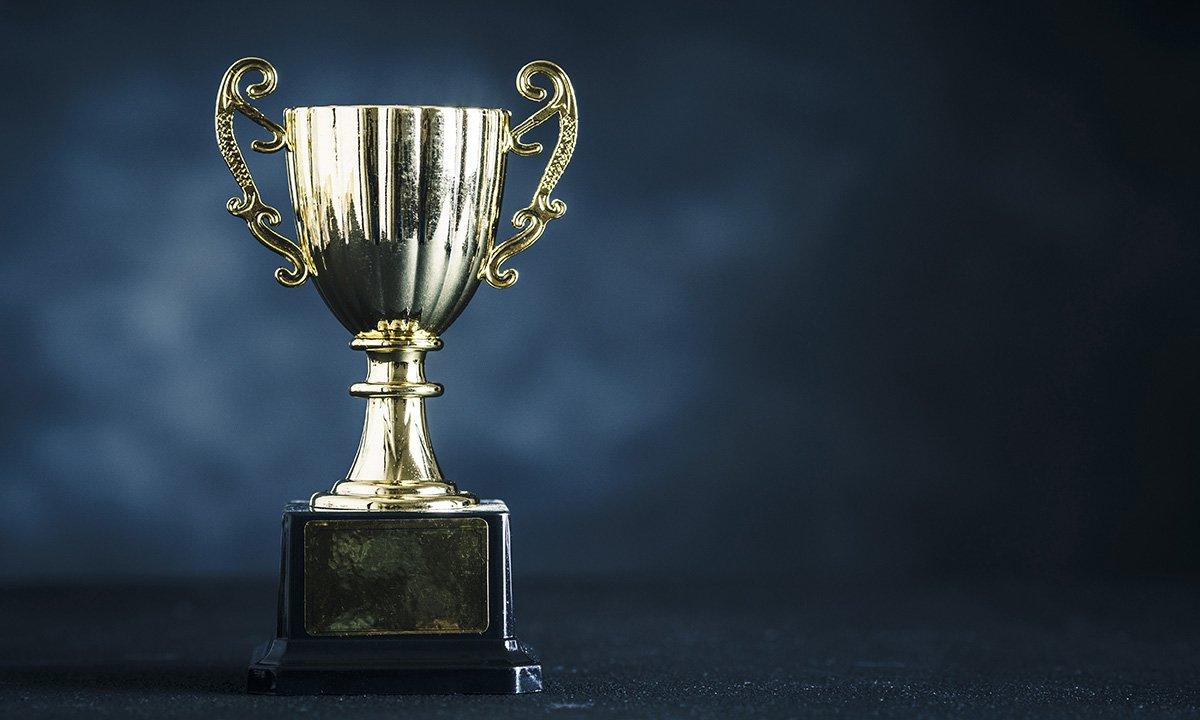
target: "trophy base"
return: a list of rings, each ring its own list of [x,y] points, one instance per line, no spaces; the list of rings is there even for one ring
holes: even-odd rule
[[[468,508],[440,512],[311,510],[306,502],[285,507],[277,637],[256,649],[248,673],[248,690],[253,693],[282,694],[403,693],[521,693],[541,690],[541,667],[531,650],[514,638],[508,510],[500,501],[484,501]]]

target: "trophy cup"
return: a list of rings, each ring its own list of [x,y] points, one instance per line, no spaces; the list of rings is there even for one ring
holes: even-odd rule
[[[348,473],[329,490],[284,508],[277,636],[256,650],[249,672],[248,690],[261,693],[434,692],[517,693],[541,690],[541,667],[530,649],[514,638],[508,509],[501,501],[478,499],[443,476],[428,437],[423,401],[442,394],[442,386],[425,379],[424,356],[443,347],[440,336],[465,308],[482,280],[500,289],[517,281],[517,272],[503,263],[538,240],[549,222],[565,214],[566,204],[549,196],[573,154],[578,116],[572,85],[563,70],[549,61],[530,62],[517,73],[517,89],[526,99],[546,102],[526,120],[510,128],[510,112],[500,109],[388,105],[287,108],[280,126],[250,104],[239,87],[250,70],[262,78],[245,89],[249,99],[259,99],[276,89],[277,71],[263,59],[247,58],[235,62],[224,75],[217,95],[215,123],[218,147],[243,194],[228,201],[229,212],[245,221],[253,237],[288,261],[274,275],[284,286],[295,287],[311,278],[326,305],[353,336],[349,346],[366,354],[368,376],[349,391],[368,402],[360,444]],[[261,198],[232,130],[238,112],[271,134],[250,147],[265,154],[285,149],[298,238],[295,243],[276,231],[281,214]],[[522,140],[525,134],[557,114],[560,134],[529,205],[515,212],[513,237],[495,243],[507,155],[537,155],[542,145]],[[549,90],[533,83],[539,74],[549,81]]]

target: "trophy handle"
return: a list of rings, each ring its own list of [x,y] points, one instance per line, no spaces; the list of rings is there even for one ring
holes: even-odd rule
[[[522,136],[555,115],[559,115],[559,136],[555,147],[528,206],[515,212],[512,223],[519,232],[498,245],[490,244],[480,275],[493,287],[504,288],[515,284],[519,273],[513,268],[500,268],[501,264],[530,246],[540,237],[551,220],[563,217],[567,205],[560,199],[551,199],[550,194],[570,160],[576,143],[578,119],[576,100],[571,82],[563,70],[551,61],[539,60],[528,63],[517,73],[516,86],[519,93],[528,100],[541,101],[547,97],[547,90],[532,83],[534,74],[544,75],[552,82],[554,94],[551,100],[523,122],[511,130],[511,150],[522,157],[541,153],[542,144],[522,142]]]
[[[223,75],[216,99],[215,122],[217,143],[221,153],[243,194],[242,198],[232,197],[227,204],[227,211],[245,221],[251,233],[258,241],[290,262],[292,268],[280,267],[274,274],[278,282],[289,287],[298,286],[306,280],[309,270],[302,248],[275,230],[281,219],[278,210],[263,201],[257,188],[234,135],[234,110],[271,132],[271,140],[254,140],[250,146],[255,152],[275,153],[287,145],[285,129],[272,121],[243,98],[239,86],[245,72],[255,70],[263,77],[260,82],[249,85],[246,90],[250,98],[259,99],[274,91],[277,84],[277,72],[271,64],[260,58],[249,57],[237,61]]]

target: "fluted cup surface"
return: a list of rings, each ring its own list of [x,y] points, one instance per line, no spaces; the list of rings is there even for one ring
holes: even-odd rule
[[[509,112],[498,109],[417,106],[329,106],[292,108],[285,112],[288,174],[300,245],[322,298],[350,333],[375,330],[379,323],[412,318],[428,331],[439,335],[463,311],[480,282],[480,268],[497,229],[504,176],[506,141],[509,136]]]

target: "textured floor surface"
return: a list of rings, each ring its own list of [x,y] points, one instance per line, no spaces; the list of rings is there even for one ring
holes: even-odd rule
[[[433,696],[258,697],[242,693],[247,653],[273,628],[274,598],[271,583],[24,587],[0,587],[0,717],[397,718],[787,718],[791,717],[1060,718],[1200,717],[1200,585],[1177,581],[966,585],[771,587],[738,583],[621,585],[567,582],[517,582],[518,635],[542,652],[547,683],[544,694],[517,697]]]

